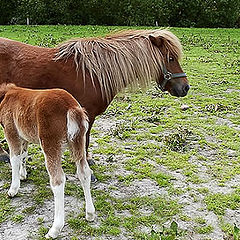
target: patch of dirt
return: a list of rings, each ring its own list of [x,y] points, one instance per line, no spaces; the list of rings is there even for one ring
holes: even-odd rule
[[[217,121],[216,119],[216,124],[221,125],[225,125],[238,131],[240,131],[240,125],[233,124],[229,119],[222,118],[218,117]]]

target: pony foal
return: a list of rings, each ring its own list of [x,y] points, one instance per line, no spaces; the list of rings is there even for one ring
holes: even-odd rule
[[[55,208],[54,223],[45,238],[56,238],[60,232],[64,225],[64,197],[65,175],[61,166],[61,157],[64,146],[69,146],[72,156],[77,168],[77,175],[81,182],[84,192],[86,204],[86,219],[93,222],[95,215],[95,209],[92,201],[90,189],[91,174],[92,172],[88,165],[86,158],[86,149],[85,145],[86,139],[86,133],[88,129],[88,119],[84,111],[79,104],[69,93],[62,89],[40,90],[32,90],[18,87],[13,84],[2,84],[0,87],[0,120],[10,151],[10,160],[12,168],[12,181],[8,194],[11,198],[16,195],[20,186],[20,180],[26,179],[27,174],[25,164],[25,159],[27,156],[27,148],[28,142],[36,143],[40,144],[44,154],[46,167],[50,178],[50,183],[54,196]]]

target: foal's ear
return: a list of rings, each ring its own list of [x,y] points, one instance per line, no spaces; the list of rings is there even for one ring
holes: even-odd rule
[[[164,39],[163,38],[159,36],[160,37],[155,37],[151,35],[149,35],[149,38],[153,45],[158,46],[156,47],[161,48],[164,42]]]

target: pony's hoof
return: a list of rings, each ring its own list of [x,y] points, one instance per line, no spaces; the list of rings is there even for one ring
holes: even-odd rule
[[[3,162],[10,163],[10,159],[8,154],[1,154],[0,157],[0,161]]]
[[[97,182],[97,178],[92,174],[91,175],[91,183],[93,183],[93,184]]]
[[[53,239],[57,238],[57,236],[58,236],[60,232],[52,228],[51,228],[47,234],[45,236],[46,239],[54,238]]]
[[[87,159],[88,165],[90,166],[95,165],[95,163],[93,159]]]
[[[94,214],[96,213],[86,213],[86,220],[90,222],[94,221],[96,215]]]

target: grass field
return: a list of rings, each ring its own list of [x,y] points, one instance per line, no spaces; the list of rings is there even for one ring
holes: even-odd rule
[[[104,114],[98,118],[93,128],[90,149],[96,162],[93,169],[99,181],[92,188],[93,197],[98,217],[94,223],[87,223],[84,218],[84,204],[83,193],[79,183],[74,177],[75,169],[69,160],[69,152],[64,153],[63,166],[68,178],[66,186],[66,224],[59,239],[144,239],[148,240],[167,239],[193,239],[198,240],[217,239],[240,239],[240,155],[240,29],[214,29],[170,28],[180,39],[184,49],[182,64],[183,69],[187,73],[191,88],[187,97],[179,99],[158,91],[154,83],[146,91],[140,90],[133,92],[127,91],[118,95]],[[38,146],[32,145],[29,150],[31,157],[28,163],[28,179],[22,183],[19,194],[13,199],[7,198],[7,191],[10,185],[11,171],[8,164],[0,162],[0,239],[43,239],[53,219],[53,199],[43,157]],[[0,26],[0,37],[5,37],[40,46],[52,47],[65,40],[76,37],[103,36],[122,27],[78,26]],[[190,106],[186,111],[181,110],[182,104]]]

